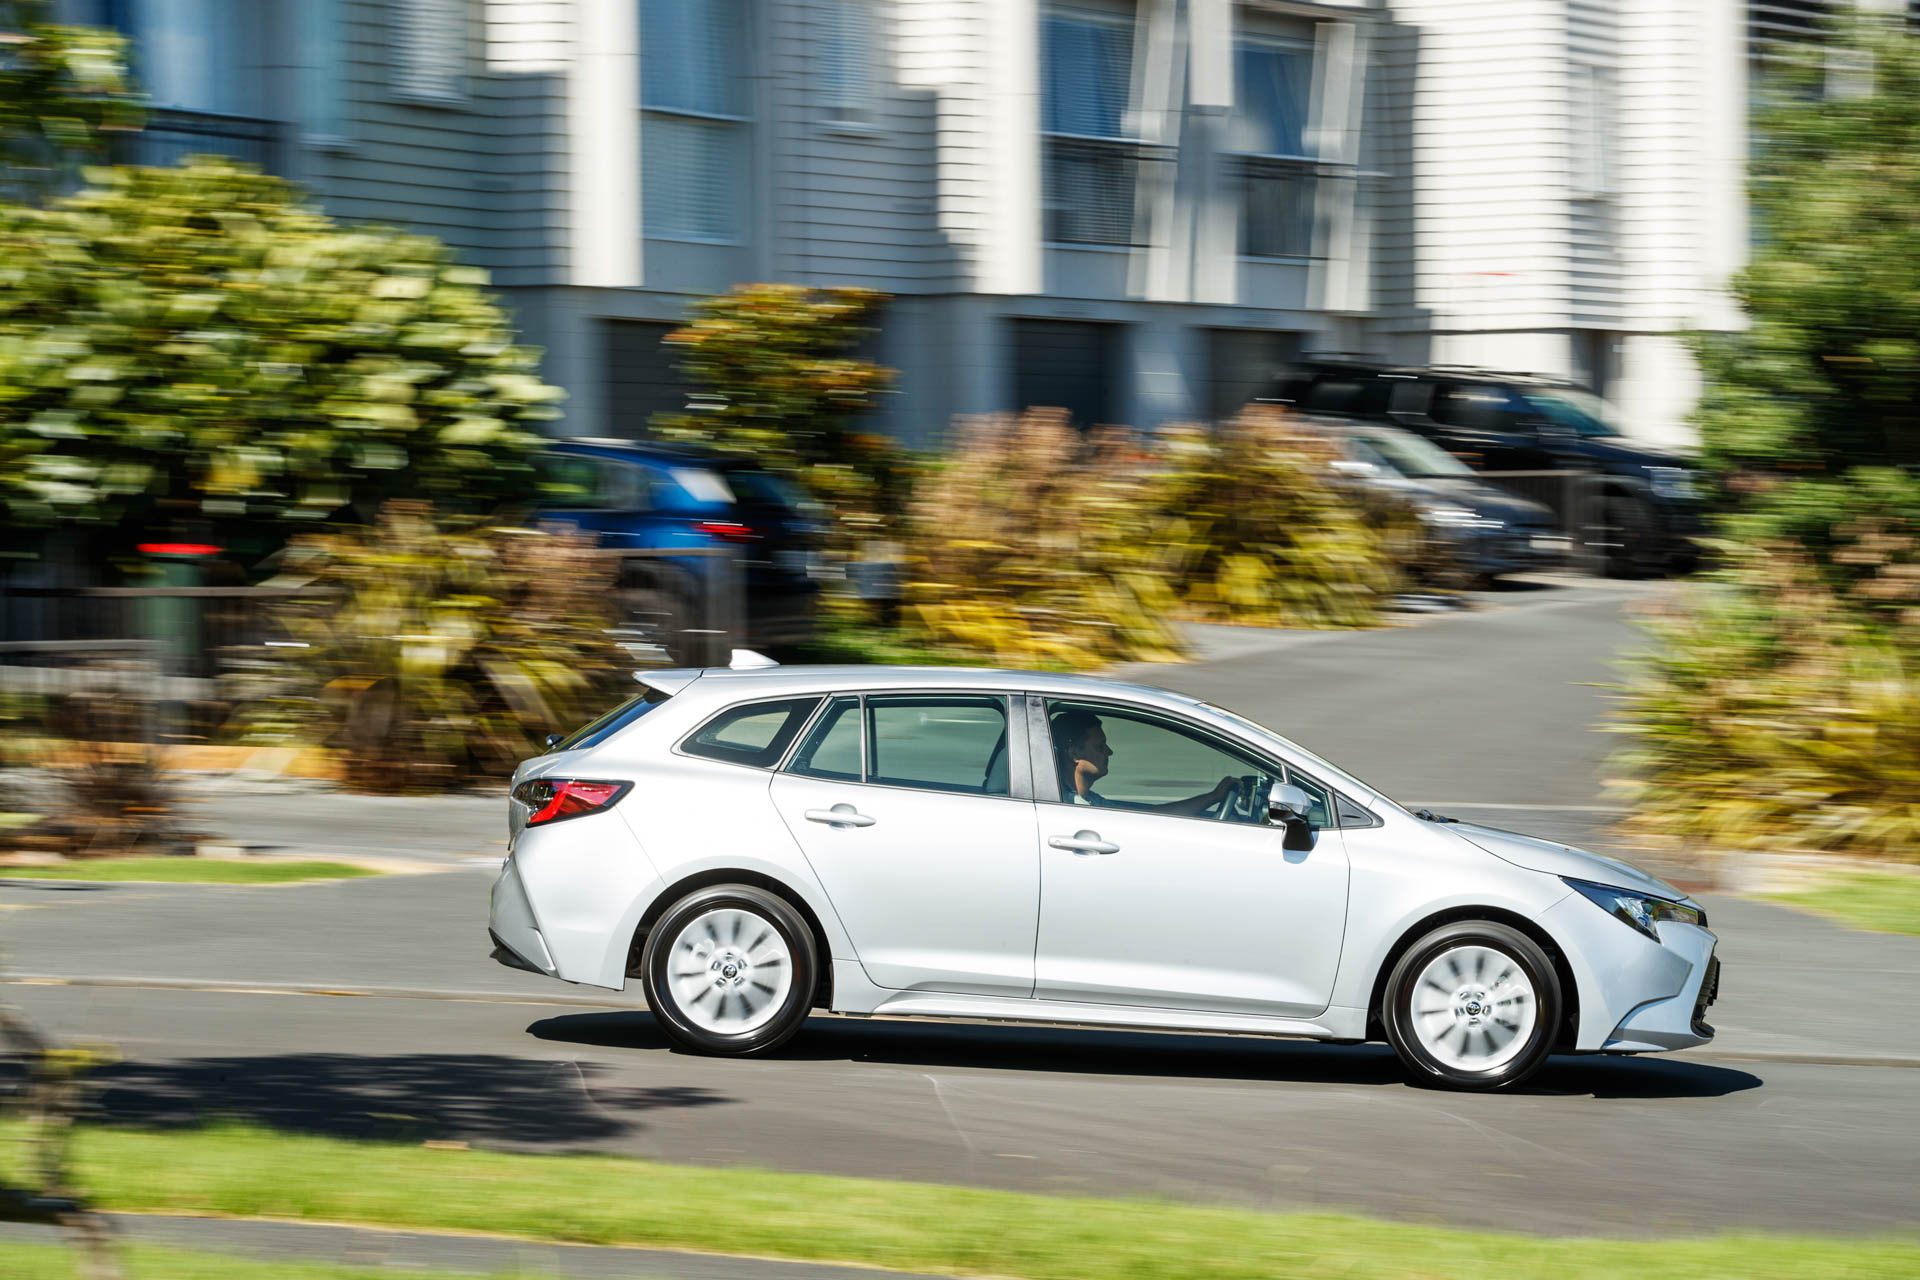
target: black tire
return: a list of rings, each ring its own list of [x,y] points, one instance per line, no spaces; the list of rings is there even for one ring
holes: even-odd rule
[[[1380,1014],[1387,1038],[1415,1082],[1458,1090],[1487,1091],[1513,1087],[1531,1076],[1546,1060],[1555,1040],[1564,1006],[1560,982],[1553,964],[1538,944],[1515,928],[1488,921],[1467,921],[1442,926],[1425,935],[1402,955],[1385,986]],[[1416,1029],[1415,1001],[1421,994],[1421,976],[1431,964],[1450,954],[1467,955],[1460,948],[1478,948],[1506,957],[1526,977],[1534,996],[1533,1020],[1516,1051],[1486,1069],[1472,1069],[1436,1056]],[[1473,1031],[1462,1025],[1462,1044],[1469,1044]],[[1493,1030],[1482,1031],[1491,1044]],[[1496,975],[1479,975],[1489,982]],[[1486,1026],[1494,1027],[1490,1013]]]
[[[1602,499],[1602,526],[1600,530],[1606,577],[1621,579],[1637,579],[1655,572],[1658,564],[1658,530],[1652,509],[1640,498],[1625,494],[1609,494]]]
[[[663,1032],[680,1048],[715,1056],[745,1056],[769,1052],[793,1037],[807,1018],[818,982],[820,957],[812,929],[791,904],[774,893],[750,885],[728,884],[699,889],[676,901],[650,929],[642,954],[641,972],[647,1002]],[[741,913],[714,917],[731,921],[742,917],[775,934],[785,954],[788,985],[768,1019],[742,1032],[728,1033],[710,1025],[712,1017],[684,1006],[676,992],[675,963],[684,965],[690,955],[706,960],[682,945],[686,931],[711,913]],[[722,990],[715,997],[723,1013],[731,992]],[[749,968],[746,978],[750,984],[756,976]],[[741,989],[747,994],[757,989],[750,985]],[[740,943],[752,944],[753,938],[739,938]]]

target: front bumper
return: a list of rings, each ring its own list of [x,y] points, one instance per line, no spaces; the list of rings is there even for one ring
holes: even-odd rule
[[[1665,920],[1657,925],[1658,941],[1644,936],[1575,893],[1541,914],[1541,922],[1558,940],[1576,979],[1579,1019],[1575,1046],[1578,1050],[1627,1053],[1668,1051],[1705,1044],[1716,1034],[1704,1015],[1718,990],[1717,937],[1704,926]]]

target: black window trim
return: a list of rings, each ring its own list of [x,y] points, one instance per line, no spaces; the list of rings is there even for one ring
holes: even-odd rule
[[[857,690],[833,690],[820,695],[821,702],[787,748],[775,772],[815,782],[968,798],[1029,803],[1034,799],[1032,774],[1029,767],[1028,726],[1013,703],[1021,694],[1002,689],[931,687],[905,687]],[[1007,722],[1008,794],[994,795],[871,780],[869,773],[868,699],[899,697],[970,697],[995,698],[1002,703]],[[859,700],[861,777],[858,781],[821,778],[790,770],[795,754],[829,707],[845,697]]]
[[[1162,708],[1109,697],[1034,693],[1027,694],[1031,764],[1035,781],[1035,802],[1070,807],[1060,795],[1057,773],[1052,766],[1052,747],[1046,709],[1047,700],[1057,700],[1096,706],[1104,705],[1150,718],[1166,720],[1225,745],[1228,750],[1251,756],[1274,767],[1284,782],[1298,774],[1327,795],[1329,822],[1319,830],[1342,830],[1338,800],[1345,794],[1283,757],[1210,726]],[[1217,823],[1218,819],[1195,815],[1153,814],[1149,815]],[[1355,825],[1381,826],[1385,823],[1349,797],[1348,802],[1373,818],[1372,823]]]
[[[831,695],[815,692],[791,692],[786,694],[744,699],[719,708],[675,742],[671,752],[684,758],[703,762],[729,765],[769,773],[778,772]],[[748,707],[765,704],[796,702],[808,698],[814,699],[815,705],[802,719],[799,728],[784,746],[778,759],[772,764],[754,764],[686,750],[686,744],[718,719]]]

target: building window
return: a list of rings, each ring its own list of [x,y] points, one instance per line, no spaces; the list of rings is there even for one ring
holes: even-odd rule
[[[393,86],[397,96],[411,101],[433,104],[459,104],[466,100],[469,45],[468,0],[401,0],[394,6],[396,67]]]
[[[343,76],[339,0],[309,0],[298,9],[301,64],[299,68],[300,126],[307,138],[318,141],[338,141],[347,135],[341,91]]]
[[[1313,252],[1316,159],[1307,133],[1314,58],[1310,45],[1274,39],[1241,40],[1236,49],[1237,109],[1232,128],[1232,149],[1238,152],[1243,184],[1243,253],[1257,257],[1307,257]]]
[[[872,122],[875,96],[877,23],[874,0],[824,0],[818,37],[816,81],[828,121],[843,124],[866,124]]]
[[[1135,242],[1135,202],[1144,150],[1126,129],[1132,77],[1133,22],[1118,15],[1057,11],[1045,16],[1042,43],[1042,110],[1045,234],[1051,242],[1126,246]]]
[[[642,0],[642,174],[645,234],[655,237],[730,244],[739,238],[740,176],[748,165],[744,75],[745,9],[740,0]]]
[[[1611,137],[1614,117],[1610,76],[1606,69],[1591,64],[1579,63],[1572,67],[1569,105],[1571,188],[1575,198],[1591,199],[1605,197],[1613,192]]]

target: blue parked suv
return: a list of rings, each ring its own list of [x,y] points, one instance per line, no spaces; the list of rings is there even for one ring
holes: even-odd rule
[[[727,621],[716,614],[704,584],[716,561],[706,552],[732,548],[743,571],[745,645],[758,648],[780,648],[804,642],[814,634],[819,552],[825,527],[811,503],[787,482],[740,460],[615,439],[572,439],[553,442],[542,457],[544,497],[536,517],[543,523],[568,523],[595,535],[608,550],[667,553],[633,557],[622,566],[618,606],[625,624],[653,633],[676,661],[707,659],[698,639]]]

